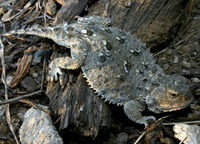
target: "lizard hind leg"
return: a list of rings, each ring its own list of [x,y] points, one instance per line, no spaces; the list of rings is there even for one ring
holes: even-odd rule
[[[140,124],[144,124],[145,126],[149,124],[148,123],[147,121],[150,119],[156,120],[155,119],[155,117],[153,116],[142,116],[142,111],[144,111],[146,107],[144,102],[142,102],[138,100],[131,100],[127,102],[124,105],[124,111],[128,118],[135,122]]]

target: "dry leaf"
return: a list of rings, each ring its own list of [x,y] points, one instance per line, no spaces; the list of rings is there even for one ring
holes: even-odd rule
[[[10,84],[10,87],[14,87],[28,74],[30,67],[33,57],[33,54],[32,53],[37,50],[35,49],[38,47],[34,46],[31,46],[33,47],[29,47],[26,51],[25,49],[23,57],[18,60],[18,65],[15,75],[12,80]]]

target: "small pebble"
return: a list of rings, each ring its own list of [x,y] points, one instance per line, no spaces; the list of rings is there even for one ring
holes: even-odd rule
[[[38,84],[36,82],[32,77],[26,76],[28,77],[26,77],[20,82],[21,86],[27,89],[28,90],[35,88]]]
[[[165,70],[169,69],[169,64],[164,64],[163,66],[163,70]]]
[[[32,77],[34,78],[38,78],[39,74],[34,72],[33,74],[32,72]]]
[[[168,49],[166,52],[166,54],[171,55],[172,55],[173,51],[172,49]]]
[[[80,31],[83,33],[86,34],[87,32],[88,31],[84,29]]]
[[[173,63],[174,61],[174,63],[178,63],[179,58],[177,57],[179,56],[175,56],[174,59]]]
[[[121,133],[119,133],[116,138],[116,140],[115,138],[116,144],[123,144],[127,142],[128,140],[128,134],[127,134],[123,132]]]
[[[6,82],[9,87],[10,85],[10,84],[13,78],[13,76],[9,76],[6,78]]]
[[[183,60],[182,65],[183,67],[187,68],[191,68],[191,63],[184,61]]]

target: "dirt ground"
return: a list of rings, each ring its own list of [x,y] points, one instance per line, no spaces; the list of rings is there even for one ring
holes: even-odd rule
[[[192,94],[194,97],[193,103],[188,107],[182,110],[174,112],[159,114],[160,115],[152,113],[147,110],[145,113],[152,114],[159,118],[166,116],[169,116],[165,122],[194,121],[200,119],[199,98],[200,91],[199,87],[200,81],[200,0],[195,0],[190,10],[190,2],[185,9],[189,9],[187,15],[187,25],[180,29],[172,41],[165,45],[165,47],[154,49],[151,50],[157,62],[167,74],[179,74],[188,78],[193,84],[194,90]],[[47,7],[45,0],[34,0],[30,1],[26,0],[20,0],[17,2],[12,1],[0,0],[0,14],[1,18],[0,25],[0,33],[4,33],[13,29],[25,28],[26,27],[37,24],[41,26],[47,25],[52,25],[62,4],[63,0],[59,0],[55,3],[49,2]],[[144,130],[144,126],[134,123],[127,118],[123,111],[122,107],[118,107],[115,105],[108,105],[112,112],[112,117],[110,129],[106,130],[101,129],[98,135],[95,139],[90,138],[79,135],[73,127],[59,131],[59,132],[65,143],[73,144],[78,143],[84,144],[91,143],[97,143],[112,144],[116,143],[120,144],[125,143],[129,144],[134,143]],[[8,77],[16,74],[16,70],[19,62],[19,58],[22,58],[25,50],[29,47],[34,48],[36,45],[36,51],[49,49],[51,47],[52,51],[58,49],[62,49],[57,45],[53,41],[36,37],[26,36],[22,37],[8,37],[10,38],[2,37],[2,41],[5,47],[5,59],[7,75]],[[30,71],[26,73],[26,79],[21,80],[17,79],[9,89],[9,99],[14,98],[18,96],[30,93],[41,89],[41,84],[43,81],[43,64],[42,62],[37,65],[31,65]],[[175,136],[174,138],[173,125],[164,125],[163,123],[164,119],[146,128],[147,132],[138,143],[152,143],[175,144],[180,142]],[[33,105],[29,101],[39,104],[48,105],[49,101],[48,96],[34,96],[26,99],[27,101],[17,101],[12,102],[10,106],[11,119],[14,124],[16,133],[16,135],[23,121],[19,118],[19,114],[23,115]],[[82,15],[107,15],[102,13],[105,9],[107,0],[102,0],[98,1],[93,1],[83,9]],[[0,117],[0,143],[15,143],[13,136],[8,127],[5,117]],[[0,100],[3,101],[5,93],[3,81],[0,82]],[[57,129],[59,126],[58,117],[52,119]],[[46,82],[43,86],[44,90],[46,87]],[[119,15],[123,15],[120,12]]]

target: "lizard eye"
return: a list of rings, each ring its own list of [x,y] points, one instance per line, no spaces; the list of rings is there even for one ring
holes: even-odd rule
[[[178,96],[175,94],[171,94],[171,96],[176,97],[174,96]]]
[[[178,97],[179,96],[178,93],[177,93],[173,91],[169,90],[168,95],[169,98],[173,99]]]
[[[177,95],[178,94],[174,94],[172,92],[171,96],[173,97],[176,97]]]
[[[172,99],[174,99],[178,97],[178,94],[174,93],[168,93],[168,97]]]

